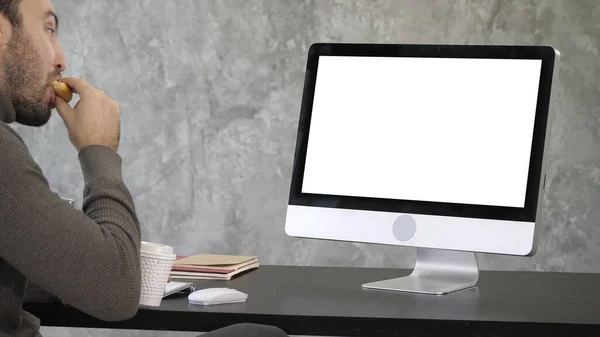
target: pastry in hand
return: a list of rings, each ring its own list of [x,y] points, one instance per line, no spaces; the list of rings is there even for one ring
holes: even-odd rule
[[[55,94],[60,97],[68,103],[72,100],[72,92],[70,88],[64,83],[54,80],[52,83]]]

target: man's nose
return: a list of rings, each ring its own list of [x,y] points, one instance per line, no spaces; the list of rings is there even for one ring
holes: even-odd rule
[[[61,48],[59,47],[58,46],[55,56],[54,68],[60,71],[60,72],[64,72],[67,68],[66,63],[66,59],[64,54]]]

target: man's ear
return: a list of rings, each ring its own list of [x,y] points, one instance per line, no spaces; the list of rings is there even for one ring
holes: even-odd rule
[[[12,36],[13,30],[12,24],[8,18],[4,13],[0,13],[0,47],[1,45],[4,50],[3,46],[9,42]]]

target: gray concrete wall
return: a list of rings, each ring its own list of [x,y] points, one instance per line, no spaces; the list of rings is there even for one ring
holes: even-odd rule
[[[174,245],[180,254],[203,252],[257,255],[264,264],[410,267],[414,262],[414,250],[359,244],[297,240],[284,235],[284,222],[307,51],[312,42],[345,42],[497,44],[547,44],[558,48],[563,54],[557,90],[557,116],[550,141],[551,151],[539,250],[533,258],[480,256],[482,269],[600,272],[600,60],[600,3],[596,1],[432,1],[393,1],[175,0],[117,0],[95,1],[52,0],[61,17],[61,42],[68,58],[68,76],[83,77],[122,102],[122,144],[125,178],[134,196],[142,223],[143,239]],[[19,129],[55,190],[62,195],[81,199],[82,180],[75,152],[71,146],[60,118],[56,114],[49,125],[41,129]],[[189,334],[44,328],[45,336],[185,336]]]

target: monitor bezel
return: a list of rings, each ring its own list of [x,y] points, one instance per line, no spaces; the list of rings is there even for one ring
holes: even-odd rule
[[[289,205],[293,205],[401,213],[519,221],[535,222],[538,213],[544,164],[545,159],[546,139],[555,56],[555,51],[552,47],[544,46],[465,45],[390,44],[326,43],[315,43],[309,48],[298,128],[289,199]],[[301,193],[305,164],[318,65],[319,56],[360,56],[450,58],[524,59],[538,59],[542,61],[532,145],[525,200],[524,208],[422,201]]]

